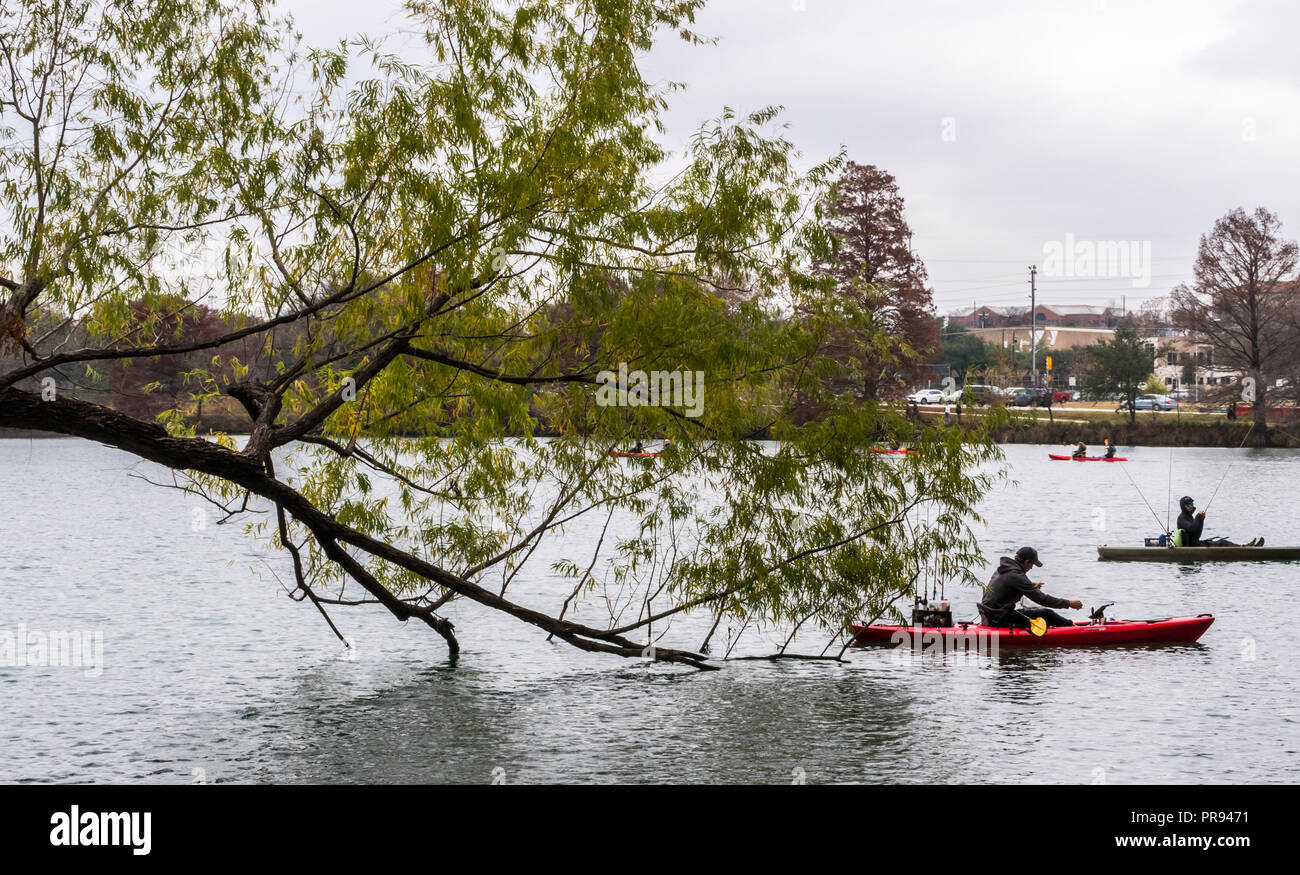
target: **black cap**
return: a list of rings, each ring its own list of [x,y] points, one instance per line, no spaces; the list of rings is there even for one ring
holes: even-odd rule
[[[1195,504],[1193,499],[1189,496],[1185,496],[1180,499],[1180,508],[1194,507]]]
[[[1016,553],[1014,558],[1018,561],[1030,561],[1034,566],[1042,567],[1043,563],[1039,560],[1037,552],[1033,547],[1026,546],[1021,548]]]

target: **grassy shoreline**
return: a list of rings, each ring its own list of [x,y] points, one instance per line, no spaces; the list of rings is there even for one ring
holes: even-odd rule
[[[1091,447],[1109,438],[1119,446],[1254,447],[1300,448],[1300,425],[1288,423],[1272,424],[1262,436],[1252,429],[1253,423],[1246,420],[1229,421],[1220,413],[1188,412],[1139,412],[1135,422],[1130,422],[1128,415],[1109,408],[1063,406],[1054,408],[1050,418],[1045,410],[1033,409],[1013,410],[1010,422],[993,429],[993,437],[999,443],[1022,443],[1064,447],[1082,440]],[[219,409],[201,417],[198,432],[247,433],[250,424],[246,416]],[[952,427],[972,428],[987,414],[987,410],[965,408],[959,424],[954,414]],[[0,438],[54,438],[62,435],[0,427]],[[927,426],[943,425],[943,408],[927,406],[920,409],[920,421]],[[540,437],[548,434],[544,427],[537,430]]]
[[[1020,443],[1065,446],[1082,441],[1090,446],[1100,446],[1106,437],[1119,446],[1251,447],[1300,448],[1300,427],[1288,423],[1272,425],[1262,434],[1247,420],[1230,421],[1223,415],[1197,413],[1185,414],[1139,412],[1134,422],[1127,414],[1096,408],[1055,408],[1050,418],[1045,410],[1014,411],[1012,421],[993,430],[994,439],[1000,443]],[[928,424],[943,423],[943,412],[922,411],[921,419]],[[964,412],[962,427],[971,427],[982,417],[982,413]]]

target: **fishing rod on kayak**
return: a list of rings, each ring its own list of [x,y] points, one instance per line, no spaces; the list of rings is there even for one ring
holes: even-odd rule
[[[1132,477],[1127,468],[1122,468],[1137,492],[1142,499],[1144,503],[1152,514],[1158,526],[1162,526],[1162,530],[1168,535],[1169,531],[1167,524],[1162,524],[1157,513],[1146,499],[1140,488],[1137,486],[1136,482]]]
[[[1210,505],[1211,505],[1227,475],[1235,463],[1235,457],[1225,470],[1209,501],[1203,510],[1208,511]],[[1253,420],[1237,450],[1240,451],[1249,437],[1253,430],[1255,424]]]
[[[1170,505],[1172,498],[1172,477],[1173,451],[1174,447],[1171,442],[1170,449],[1167,482],[1166,520],[1163,531],[1167,534],[1172,531],[1169,524],[1170,510]]]
[[[913,602],[911,625],[915,627],[953,627],[951,608],[946,599],[946,588],[936,574],[932,583],[932,566],[928,564],[923,566],[918,557],[915,576],[913,580]],[[911,534],[915,534],[916,528],[906,514],[903,519]],[[929,516],[928,504],[925,511],[925,531],[930,531]],[[917,517],[916,524],[920,526],[922,510],[919,505],[914,508]],[[919,591],[916,582],[919,577],[923,583]]]

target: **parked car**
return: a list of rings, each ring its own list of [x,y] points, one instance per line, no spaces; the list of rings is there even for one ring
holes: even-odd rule
[[[1048,390],[1041,388],[1022,388],[1008,402],[1010,406],[1024,407],[1029,406],[1047,406],[1051,403],[1052,395]]]
[[[933,404],[942,403],[944,399],[944,393],[938,389],[921,389],[907,396],[906,400],[915,402],[919,404]]]
[[[1073,393],[1068,390],[1057,390],[1052,393],[1052,399],[1054,403],[1064,403],[1073,400],[1077,400],[1073,396],[1078,393]]]
[[[1005,400],[1006,396],[1003,390],[995,386],[980,384],[969,384],[964,387],[965,392],[963,394],[972,399],[973,403],[981,406],[985,406]]]
[[[1145,394],[1137,397],[1133,405],[1135,410],[1172,410],[1178,408],[1178,402],[1172,398],[1166,395]],[[1128,409],[1128,401],[1120,401],[1117,411]]]

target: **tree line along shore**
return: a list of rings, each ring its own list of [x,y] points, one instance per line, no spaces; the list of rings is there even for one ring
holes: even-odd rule
[[[1167,414],[1139,415],[1135,423],[1118,414],[1095,415],[1087,419],[1071,417],[1081,411],[1065,409],[1059,411],[1051,421],[1023,413],[1012,414],[1008,422],[990,428],[989,436],[1000,444],[1018,443],[1057,446],[1070,445],[1082,441],[1090,446],[1101,445],[1106,437],[1119,446],[1202,447],[1243,447],[1300,448],[1300,427],[1285,425],[1270,426],[1259,441],[1248,440],[1255,426],[1247,420],[1230,421],[1221,416],[1197,418],[1187,415],[1176,417]],[[212,433],[246,434],[250,423],[235,411],[207,410],[195,420],[198,434]],[[32,430],[0,428],[0,438],[54,438],[62,435]],[[922,410],[918,418],[923,427],[943,427],[943,411]],[[980,415],[964,412],[960,424],[954,416],[948,428],[973,428]],[[534,433],[543,437],[558,436],[554,430],[542,427]],[[756,439],[767,439],[771,435],[758,433]]]

